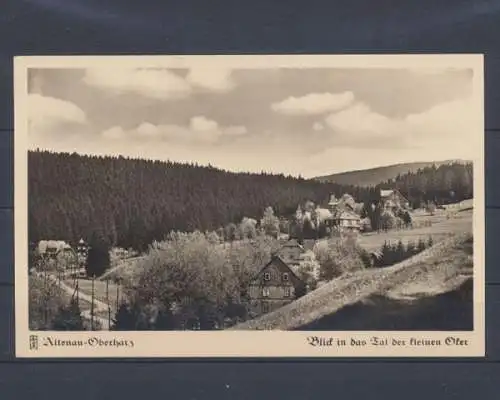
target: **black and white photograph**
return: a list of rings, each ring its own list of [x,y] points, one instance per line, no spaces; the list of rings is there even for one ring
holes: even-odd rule
[[[104,356],[385,356],[404,355],[475,356],[484,354],[484,188],[483,68],[481,55],[385,56],[170,56],[20,57],[15,62],[15,152],[16,342],[18,354],[29,357]]]

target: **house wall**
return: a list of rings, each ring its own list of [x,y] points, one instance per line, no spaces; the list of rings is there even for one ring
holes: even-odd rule
[[[272,311],[294,301],[296,297],[296,288],[294,285],[294,277],[292,271],[284,271],[274,265],[270,264],[267,268],[263,269],[254,281],[248,286],[248,294],[250,297],[250,312],[255,316]],[[283,278],[283,273],[288,273],[288,281]],[[267,272],[269,275],[269,280],[264,279]],[[264,289],[266,290],[268,296],[264,296]]]

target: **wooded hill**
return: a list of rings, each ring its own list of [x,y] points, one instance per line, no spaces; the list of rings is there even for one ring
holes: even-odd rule
[[[435,164],[437,168],[442,165],[448,165],[459,162],[465,164],[465,161],[449,161],[431,162],[423,162],[403,163],[367,169],[350,171],[314,178],[317,180],[323,182],[335,183],[345,185],[368,186],[375,186],[381,183],[395,178],[399,175],[403,175],[409,173],[415,173],[420,169],[431,167]]]
[[[83,238],[89,241],[93,238],[103,239],[111,245],[142,249],[154,240],[161,240],[171,231],[215,230],[229,223],[238,223],[245,217],[259,219],[267,206],[272,206],[276,215],[288,217],[293,215],[299,203],[303,204],[307,199],[325,207],[331,192],[338,197],[347,192],[358,201],[377,201],[380,186],[396,186],[412,201],[432,200],[439,202],[454,200],[458,201],[472,196],[472,166],[459,164],[427,168],[414,174],[399,176],[394,182],[387,182],[372,188],[327,183],[281,175],[245,173],[234,173],[214,168],[196,165],[115,157],[104,157],[42,151],[33,151],[28,154],[29,180],[29,238],[32,243],[44,239],[55,239],[73,242]]]

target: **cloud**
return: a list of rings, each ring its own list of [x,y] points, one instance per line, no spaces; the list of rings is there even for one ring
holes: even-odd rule
[[[191,68],[186,78],[187,83],[198,87],[217,92],[226,92],[232,90],[235,86],[234,82],[231,78],[231,69],[215,68],[209,68],[197,67],[195,68]]]
[[[313,125],[313,130],[316,131],[321,131],[325,129],[324,125],[323,124],[319,122],[315,122]]]
[[[165,124],[155,125],[148,122],[143,122],[134,129],[125,132],[123,128],[116,126],[102,132],[102,136],[107,139],[116,139],[126,137],[134,139],[150,141],[167,142],[174,144],[185,145],[208,144],[215,144],[224,138],[242,136],[248,132],[245,126],[232,126],[222,127],[216,121],[208,119],[204,116],[194,116],[190,120],[187,126],[172,124]]]
[[[219,127],[217,122],[206,118],[207,117],[201,116],[195,116],[197,117],[192,117],[190,121],[190,126],[191,130],[198,132],[203,132],[218,131]]]
[[[305,115],[315,115],[340,110],[351,104],[354,100],[354,96],[352,92],[344,92],[335,94],[331,93],[313,93],[300,97],[290,97],[280,102],[272,103],[271,108],[276,112],[288,115],[296,115],[300,116]]]
[[[126,68],[97,68],[87,70],[83,79],[86,84],[103,89],[108,89],[117,94],[126,93],[136,94],[156,99],[174,99],[185,98],[191,93],[192,89],[185,79],[165,69],[142,69],[138,68],[134,69]]]
[[[478,126],[480,114],[474,112],[474,105],[471,98],[457,100],[441,103],[421,113],[410,114],[401,118],[390,118],[374,111],[367,105],[363,103],[355,103],[350,107],[339,112],[328,115],[324,121],[329,129],[326,134],[332,143],[354,147],[359,146],[388,148],[428,148],[438,146],[452,147],[457,148],[465,143],[470,143],[471,137],[471,129]]]
[[[84,111],[72,102],[50,97],[43,96],[39,94],[30,94],[28,97],[28,119],[31,129],[37,133],[42,133],[63,124],[82,124],[86,123],[87,119]]]
[[[112,139],[112,140],[124,138],[126,134],[122,127],[116,126],[114,126],[102,132],[102,136],[106,139]]]
[[[366,104],[358,103],[350,107],[337,113],[331,114],[325,118],[326,125],[337,132],[341,132],[353,136],[371,137],[374,139],[381,136],[392,135],[397,122],[385,116],[372,111]]]
[[[198,67],[190,69],[185,78],[166,69],[130,68],[103,68],[87,69],[83,80],[87,85],[109,90],[117,94],[126,93],[136,94],[151,98],[160,100],[185,98],[192,94],[194,90],[203,89],[216,92],[227,92],[233,89],[235,85],[231,77],[231,70],[218,68],[219,69]]]

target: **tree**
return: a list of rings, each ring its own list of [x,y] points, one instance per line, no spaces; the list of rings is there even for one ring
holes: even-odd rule
[[[88,276],[92,277],[96,277],[100,276],[109,268],[110,264],[110,259],[109,248],[106,242],[98,239],[95,239],[91,241],[88,253],[86,268]]]
[[[413,241],[409,241],[407,244],[406,251],[407,257],[410,257],[416,254],[417,250],[417,249]]]
[[[268,206],[264,211],[263,217],[260,222],[260,224],[266,234],[273,237],[278,237],[280,229],[280,225],[279,220],[274,214],[272,207]]]
[[[397,221],[396,218],[392,212],[385,210],[380,216],[380,224],[382,229],[387,231],[388,230],[394,229],[396,226]]]
[[[122,303],[119,307],[112,324],[111,330],[122,331],[131,331],[136,330],[137,320],[137,316],[135,312],[130,308],[128,304]]]
[[[360,249],[354,242],[342,239],[330,239],[327,244],[326,248],[318,251],[316,258],[320,265],[320,276],[321,280],[331,280],[347,272],[351,272],[364,269],[365,266],[362,258]]]
[[[81,316],[81,311],[77,302],[76,299],[72,299],[69,305],[67,306],[60,307],[58,312],[52,322],[52,329],[58,331],[80,331],[84,330],[83,320]]]
[[[239,236],[239,238],[244,239],[252,239],[256,237],[257,235],[256,227],[257,221],[251,218],[244,217],[241,222],[238,228]]]
[[[430,201],[429,201],[426,206],[426,210],[430,215],[434,215],[434,214],[436,210],[436,204],[434,202]]]
[[[420,237],[418,243],[417,248],[418,252],[421,252],[425,250],[427,246],[426,247],[426,242],[421,238]]]
[[[236,240],[237,236],[237,227],[234,223],[230,223],[224,228],[224,232],[225,240],[232,242],[232,241]]]
[[[406,258],[406,250],[402,240],[399,240],[397,244],[396,251],[396,262],[400,262]]]

